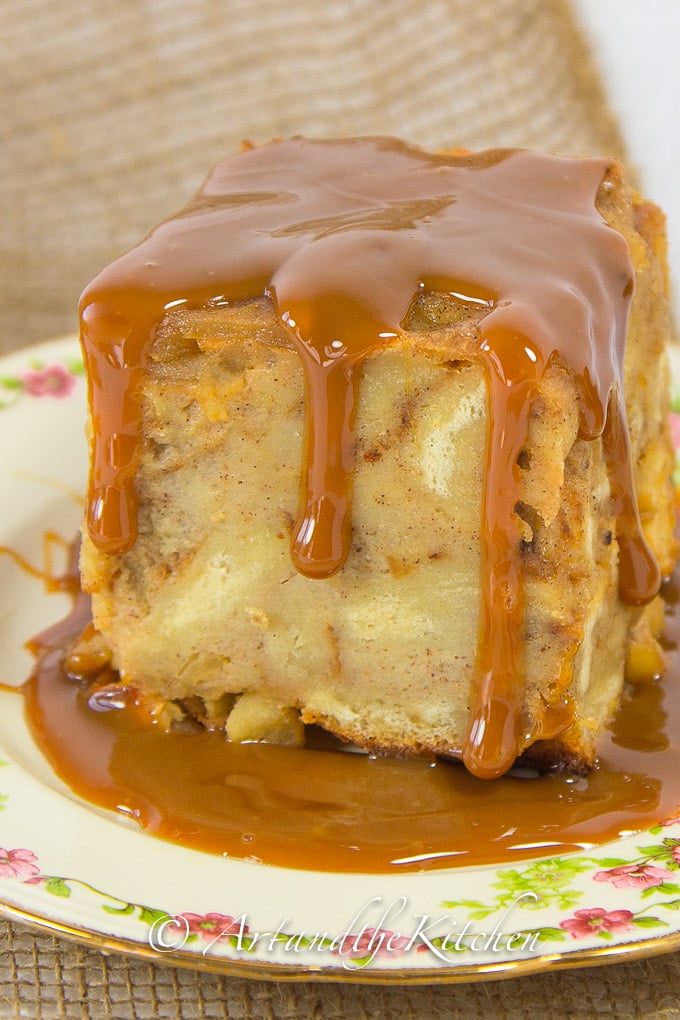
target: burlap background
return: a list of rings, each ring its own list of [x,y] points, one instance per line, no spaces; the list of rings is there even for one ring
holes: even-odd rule
[[[247,137],[260,142],[277,135],[396,134],[424,145],[519,145],[572,153],[621,153],[621,144],[567,0],[342,0],[322,4],[313,0],[6,0],[0,7],[0,351],[74,330],[76,297],[99,268],[187,199],[210,167]],[[125,1019],[132,1018],[307,1018],[330,1020],[416,1017],[593,1018],[679,1017],[680,957],[673,956],[584,971],[562,972],[470,986],[404,989],[327,985],[276,985],[225,978],[110,956],[0,921],[0,1017]]]
[[[519,145],[572,153],[618,153],[619,142],[565,0],[336,0],[194,0],[5,0],[0,6],[0,201],[0,350],[74,330],[77,295],[95,271],[187,201],[211,165],[233,151],[244,136],[257,141],[294,133],[316,136],[392,133],[424,145]]]

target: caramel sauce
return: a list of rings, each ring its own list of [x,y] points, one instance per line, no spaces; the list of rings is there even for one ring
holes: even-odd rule
[[[39,655],[35,671],[22,688],[28,724],[35,740],[60,777],[82,798],[136,820],[150,834],[198,850],[280,866],[323,871],[382,873],[513,862],[528,857],[551,856],[605,843],[631,831],[637,831],[677,814],[680,798],[680,661],[675,649],[680,639],[680,624],[675,587],[667,586],[664,594],[670,597],[666,633],[670,665],[664,678],[641,685],[629,694],[610,729],[601,738],[598,763],[586,778],[559,772],[531,778],[510,774],[489,783],[470,774],[458,763],[422,758],[400,760],[353,753],[327,745],[297,749],[261,744],[230,744],[217,732],[167,732],[152,722],[132,691],[111,690],[112,675],[104,665],[94,683],[84,684],[63,672],[64,652],[89,622],[89,599],[79,593],[69,618],[34,639],[33,648]]]
[[[140,387],[156,328],[172,306],[198,307],[269,295],[299,354],[306,382],[306,432],[299,512],[290,552],[297,571],[321,580],[341,569],[350,551],[354,419],[362,363],[371,350],[394,343],[421,289],[449,293],[458,301],[488,308],[479,326],[479,355],[485,367],[490,405],[483,500],[480,631],[464,763],[477,776],[496,777],[509,769],[522,746],[520,706],[524,684],[523,616],[524,612],[520,523],[515,510],[519,492],[518,458],[526,442],[530,405],[548,365],[557,359],[571,370],[580,387],[581,436],[588,440],[603,435],[618,518],[622,599],[640,605],[655,595],[661,582],[658,567],[642,535],[632,478],[623,390],[623,356],[634,275],[626,240],[606,223],[595,203],[612,165],[601,159],[569,159],[516,150],[493,150],[473,155],[427,154],[387,137],[313,142],[298,138],[244,151],[216,167],[191,205],[96,277],[81,299],[81,337],[89,381],[93,432],[87,528],[103,553],[122,554],[136,541],[135,473],[141,441]]]
[[[60,547],[68,556],[71,562],[73,558],[73,546],[56,533],[52,531],[46,531],[43,537],[43,569],[36,567],[15,550],[0,544],[0,555],[6,555],[24,572],[41,581],[48,592],[63,592],[74,596],[80,590],[80,583],[75,564],[65,573],[61,574],[54,569],[53,560],[53,551],[55,547]]]

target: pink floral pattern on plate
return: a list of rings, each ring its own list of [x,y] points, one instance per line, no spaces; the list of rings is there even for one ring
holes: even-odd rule
[[[7,850],[0,847],[0,878],[18,878],[26,880],[39,874],[40,869],[37,865],[37,857],[32,851],[22,848]]]
[[[32,360],[26,369],[14,374],[0,376],[0,409],[10,406],[21,395],[36,398],[64,398],[70,396],[77,382],[84,374],[84,366],[81,358],[75,357],[64,361],[45,362],[41,360]]]
[[[488,900],[459,899],[443,901],[438,906],[447,912],[435,918],[404,915],[402,928],[361,923],[358,914],[346,930],[313,934],[274,926],[265,932],[254,930],[245,913],[179,911],[174,914],[158,907],[120,900],[78,879],[41,873],[36,853],[26,848],[0,849],[0,877],[28,885],[41,885],[47,894],[65,899],[87,895],[108,915],[135,919],[142,925],[142,939],[159,953],[191,951],[207,956],[255,957],[259,950],[270,955],[277,949],[327,955],[328,965],[351,969],[374,968],[409,957],[431,966],[454,965],[461,959],[486,952],[510,959],[516,946],[534,958],[561,942],[560,951],[568,951],[569,943],[589,944],[631,941],[631,933],[651,930],[676,931],[672,918],[680,909],[680,886],[673,880],[680,869],[680,836],[665,836],[660,843],[638,846],[635,859],[577,855],[533,861],[520,868],[488,869],[488,891],[497,890]],[[597,902],[595,883],[626,890],[626,906],[610,907]],[[393,902],[382,915],[401,916],[405,903]],[[670,822],[652,828],[647,835],[661,835]],[[454,872],[445,877],[453,885],[462,885]],[[591,899],[591,905],[575,906],[581,901]]]

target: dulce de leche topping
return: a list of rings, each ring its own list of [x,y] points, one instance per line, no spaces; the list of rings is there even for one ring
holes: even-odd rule
[[[470,725],[464,756],[467,767],[480,776],[496,776],[510,768],[520,746],[519,711],[523,689],[523,595],[520,522],[515,512],[519,482],[518,458],[526,442],[531,401],[547,366],[556,359],[568,367],[579,385],[582,438],[603,436],[613,495],[617,503],[622,599],[635,604],[649,600],[659,590],[659,570],[641,532],[633,484],[623,392],[623,358],[634,275],[626,240],[608,225],[596,206],[597,193],[611,166],[604,159],[564,159],[520,150],[493,150],[471,155],[427,154],[391,138],[314,141],[297,138],[245,150],[217,166],[191,204],[105,270],[88,286],[81,300],[81,338],[88,372],[94,433],[87,523],[92,540],[104,553],[121,554],[135,544],[135,473],[141,441],[141,383],[154,331],[169,309],[269,296],[300,357],[306,379],[306,434],[299,515],[292,538],[292,560],[301,574],[326,579],[342,567],[350,549],[354,419],[362,361],[371,351],[394,342],[418,293],[423,289],[452,294],[455,300],[489,308],[478,327],[479,349],[488,380],[489,417],[483,502],[480,629]]]

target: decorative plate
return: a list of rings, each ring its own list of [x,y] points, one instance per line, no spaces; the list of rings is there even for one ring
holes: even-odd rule
[[[133,823],[81,801],[58,779],[33,743],[23,720],[22,698],[7,689],[0,692],[0,909],[4,915],[111,950],[255,978],[405,982],[465,981],[654,954],[680,947],[680,817],[660,820],[655,828],[586,852],[523,861],[512,866],[462,868],[401,875],[330,874],[280,868],[213,856],[167,843],[142,833]],[[77,342],[66,338],[0,358],[0,474],[3,498],[0,513],[0,542],[37,566],[42,564],[43,535],[50,530],[69,540],[76,534],[86,474],[85,385]],[[42,584],[8,555],[0,555],[2,685],[17,686],[28,676],[33,661],[22,645],[36,632],[67,613],[67,596],[45,593]],[[680,443],[680,414],[673,419]]]

